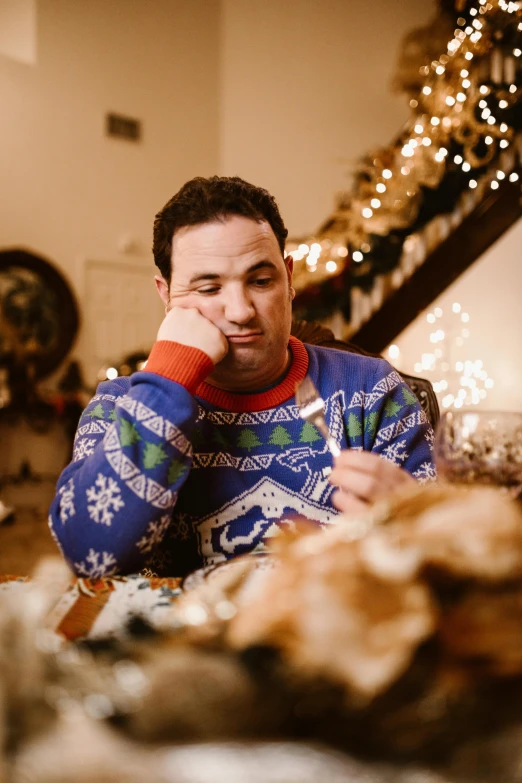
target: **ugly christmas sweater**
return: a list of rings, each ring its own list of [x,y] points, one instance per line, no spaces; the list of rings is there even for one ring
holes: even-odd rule
[[[370,450],[406,469],[421,482],[434,477],[431,449],[433,432],[414,394],[385,360],[305,344],[291,337],[292,364],[283,381],[267,391],[250,394],[229,393],[207,384],[204,380],[214,368],[210,358],[200,350],[164,340],[154,345],[145,371],[102,383],[81,417],[76,435],[73,459],[61,475],[50,513],[50,527],[67,560],[78,575],[90,578],[149,569],[160,575],[176,575],[257,549],[287,520],[304,517],[322,526],[334,523],[338,513],[331,503],[332,486],[327,481],[333,458],[315,427],[301,419],[295,403],[295,386],[308,372],[325,402],[327,424],[340,447]]]

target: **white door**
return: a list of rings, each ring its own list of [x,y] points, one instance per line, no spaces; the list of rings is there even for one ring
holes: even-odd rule
[[[164,308],[155,289],[154,280],[154,268],[151,263],[146,266],[118,262],[86,261],[85,310],[84,332],[85,336],[85,368],[86,380],[89,385],[95,385],[101,367],[118,365],[125,356],[136,351],[149,351],[155,341],[158,328],[164,316]]]

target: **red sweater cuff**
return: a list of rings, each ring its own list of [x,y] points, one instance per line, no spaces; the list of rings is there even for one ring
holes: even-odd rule
[[[161,340],[154,344],[146,364],[145,371],[155,373],[183,385],[193,395],[197,388],[208,376],[214,368],[214,364],[208,355],[198,348],[184,345],[173,341]]]

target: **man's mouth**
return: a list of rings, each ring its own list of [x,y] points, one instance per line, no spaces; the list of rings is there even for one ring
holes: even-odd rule
[[[241,344],[253,342],[259,340],[262,336],[262,332],[249,332],[251,333],[234,334],[226,336],[228,341],[235,344]]]

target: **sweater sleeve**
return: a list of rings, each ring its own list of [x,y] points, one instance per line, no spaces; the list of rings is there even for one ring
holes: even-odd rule
[[[53,534],[66,559],[77,575],[90,578],[136,572],[142,568],[151,542],[158,543],[172,523],[172,512],[180,490],[187,478],[192,464],[191,440],[198,411],[193,393],[214,365],[203,352],[173,343],[157,343],[152,350],[146,371],[134,374],[129,381],[121,379],[102,383],[82,415],[77,430],[72,461],[61,474],[50,512],[49,523]]]
[[[364,448],[380,454],[384,458],[405,469],[422,483],[435,479],[436,475],[432,452],[434,434],[431,426],[415,395],[397,372],[384,359],[377,362],[372,392],[368,405],[365,410]]]

